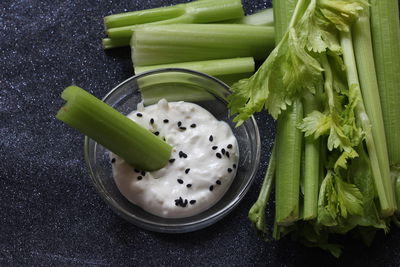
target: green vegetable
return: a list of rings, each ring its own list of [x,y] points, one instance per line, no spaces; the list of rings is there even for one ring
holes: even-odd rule
[[[128,46],[130,41],[130,37],[128,38],[119,38],[115,39],[107,38],[102,39],[102,45],[104,49],[109,49],[121,47]]]
[[[235,121],[240,124],[255,112],[265,109],[278,120],[276,148],[276,211],[273,237],[278,239],[287,234],[307,245],[328,250],[337,257],[340,253],[341,246],[330,242],[331,235],[353,232],[366,242],[371,242],[377,230],[387,231],[397,207],[393,184],[389,174],[389,162],[386,149],[385,133],[379,100],[368,21],[368,3],[363,0],[298,0],[286,33],[282,34],[286,24],[280,22],[291,15],[291,4],[297,1],[275,0],[274,7],[276,38],[280,41],[260,68],[252,77],[240,81],[232,86],[233,93],[229,98],[229,106],[236,115]],[[304,132],[305,140],[302,152],[296,144],[303,138],[295,135],[295,127]],[[396,192],[400,188],[397,174],[392,170],[393,178],[396,182]],[[304,205],[300,202],[302,196],[299,190],[299,175],[304,196]],[[305,107],[305,117],[301,117],[300,103]],[[257,225],[257,229],[264,229],[262,225]]]
[[[218,23],[237,24],[243,24],[261,26],[274,26],[273,10],[272,8],[268,8],[257,12],[253,14],[242,17],[242,18],[225,21],[220,22]]]
[[[303,219],[308,220],[315,219],[317,216],[317,204],[319,184],[320,162],[319,156],[320,154],[320,140],[316,139],[311,136],[307,136],[309,137],[305,137],[304,144],[304,178],[304,196]],[[304,115],[308,115],[315,110],[319,110],[318,102],[310,93],[306,93],[303,99],[304,109]]]
[[[399,2],[396,0],[370,0],[371,8],[371,27],[373,47],[373,51],[376,69],[376,75],[378,80],[380,97],[382,109],[390,163],[393,165],[400,165],[400,140],[399,136],[400,130],[400,74],[400,34],[399,11]]]
[[[278,225],[288,225],[299,219],[299,200],[300,178],[301,152],[303,134],[297,127],[303,117],[302,103],[297,99],[285,112],[284,111],[278,120],[276,142],[276,158],[277,162],[276,169],[276,190],[275,195],[276,199],[275,220]]]
[[[274,147],[271,154],[269,161],[268,166],[262,186],[260,193],[257,200],[253,205],[249,211],[248,215],[249,219],[253,222],[254,227],[255,227],[259,234],[263,235],[267,232],[266,225],[266,218],[265,220],[266,212],[265,212],[271,192],[275,174],[276,162],[276,158],[275,147]]]
[[[147,26],[136,29],[131,39],[132,57],[135,66],[141,66],[181,62],[239,57],[254,57],[255,60],[265,59],[274,46],[274,31],[272,27],[241,25],[237,24],[233,25],[223,24],[176,24],[170,25]]]
[[[255,69],[255,63],[253,57],[247,57],[245,58],[219,59],[215,60],[196,61],[176,63],[155,65],[147,66],[134,66],[135,74],[139,74],[150,70],[162,68],[182,68],[189,69],[205,73],[215,77],[219,79],[229,85],[234,83],[241,79],[246,78],[251,76]]]
[[[111,38],[128,38],[132,35],[132,31],[138,26],[136,25],[151,24],[159,25],[164,24],[176,24],[185,23],[196,24],[207,23],[239,18],[244,16],[242,5],[240,0],[220,0],[216,1],[212,0],[202,0],[171,6],[137,11],[111,15],[104,18],[104,22],[107,35]]]
[[[56,118],[76,129],[101,144],[108,149],[121,157],[130,164],[141,170],[150,171],[159,169],[166,165],[170,157],[172,148],[166,143],[146,129],[137,124],[92,95],[77,86],[70,86],[65,89],[61,96],[67,102],[57,113]]]
[[[382,181],[385,186],[385,194],[388,198],[390,204],[388,210],[383,209],[384,213],[388,216],[392,215],[396,207],[395,197],[391,179],[388,152],[386,142],[384,123],[380,101],[378,101],[380,98],[374,63],[374,57],[372,47],[368,9],[367,7],[353,27],[353,44],[358,74],[360,82],[362,97],[367,114],[370,121],[372,138],[375,145]]]

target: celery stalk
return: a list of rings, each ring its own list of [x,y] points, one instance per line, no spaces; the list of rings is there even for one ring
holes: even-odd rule
[[[111,151],[120,156],[127,162],[139,169],[147,171],[157,170],[167,164],[170,157],[172,148],[166,143],[146,129],[137,124],[119,112],[77,86],[71,86],[64,89],[61,97],[68,102],[57,112],[56,118],[71,126],[99,143]]]
[[[247,58],[242,58],[220,59],[214,60],[196,61],[165,64],[146,66],[134,66],[135,74],[139,74],[150,70],[162,68],[182,68],[189,69],[197,71],[202,72],[215,77],[219,79],[229,85],[243,78],[250,77],[254,71],[255,67],[254,59],[251,57],[245,57]]]
[[[376,145],[377,151],[376,151],[380,167],[381,175],[385,182],[386,192],[391,199],[391,203],[395,203],[394,189],[391,183],[390,174],[390,170],[388,153],[384,125],[379,93],[378,84],[376,76],[370,28],[369,15],[368,9],[365,9],[358,20],[353,26],[353,43],[359,79],[361,87],[361,91],[366,111],[372,125],[371,130],[374,141]]]
[[[276,161],[275,148],[273,148],[269,161],[268,166],[260,192],[256,202],[253,205],[249,211],[248,216],[249,220],[253,222],[254,227],[262,234],[267,232],[266,227],[265,217],[266,209],[272,189],[273,181],[274,181],[275,173]]]
[[[350,94],[355,94],[360,100],[356,106],[358,120],[362,127],[365,133],[365,139],[370,159],[371,165],[375,186],[379,199],[382,216],[391,216],[396,209],[396,203],[392,201],[394,200],[393,191],[387,189],[389,188],[388,183],[391,183],[390,178],[383,175],[380,167],[377,150],[378,148],[373,137],[371,129],[371,124],[367,115],[360,88],[357,69],[354,54],[352,37],[350,32],[340,32],[340,40],[343,51],[343,58],[346,68],[349,90],[355,92],[350,92]]]
[[[276,171],[276,216],[275,220],[278,225],[288,225],[299,219],[299,198],[301,155],[303,134],[297,127],[303,118],[303,110],[301,101],[296,100],[288,109],[281,114],[278,120],[276,143],[276,158],[277,162]]]
[[[303,117],[303,109],[301,101],[296,100],[287,110],[282,113],[278,119],[276,142],[277,163],[276,170],[276,198],[275,221],[276,225],[288,225],[299,219],[300,168],[301,164],[301,154],[303,134],[297,127]],[[299,11],[304,5],[304,1],[296,5],[297,0],[273,0],[275,22],[276,44],[282,39],[289,25],[294,23],[298,18]]]
[[[400,34],[399,11],[399,4],[398,0],[370,0],[371,6],[371,25],[373,49],[376,71],[379,87],[379,91],[382,109],[389,155],[390,164],[400,164],[400,140],[398,136],[400,132],[400,65]]]
[[[304,195],[303,220],[310,220],[316,218],[317,214],[318,193],[319,187],[319,179],[320,165],[319,167],[320,140],[310,136],[305,137],[304,152]],[[312,111],[319,110],[317,102],[315,97],[308,93],[303,97],[304,114],[305,116],[312,112]]]
[[[147,24],[161,24],[194,23],[207,23],[221,21],[243,17],[244,13],[241,2],[241,0],[220,0],[216,1],[212,0],[201,0],[172,6],[129,12],[111,15],[104,18],[104,23],[109,37],[116,38],[130,37],[133,29],[135,29],[136,25]]]
[[[217,59],[239,57],[253,57],[257,60],[265,59],[274,46],[274,31],[273,27],[242,25],[237,24],[233,25],[225,24],[176,24],[174,25],[167,25],[149,26],[138,28],[134,33],[131,39],[132,57],[135,66],[141,66],[161,64],[191,61]]]
[[[262,10],[250,15],[245,16],[241,18],[225,21],[219,22],[219,23],[240,24],[252,25],[261,26],[273,26],[274,24],[273,13],[273,9],[272,8],[269,8]]]

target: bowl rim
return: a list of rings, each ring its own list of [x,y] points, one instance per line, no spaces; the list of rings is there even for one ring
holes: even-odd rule
[[[148,230],[165,233],[182,233],[194,231],[202,229],[215,223],[223,218],[233,210],[240,202],[246,194],[254,181],[258,169],[257,167],[260,161],[261,149],[261,143],[258,125],[253,115],[249,119],[254,127],[255,133],[256,152],[255,163],[256,167],[251,169],[251,172],[243,187],[239,192],[226,206],[204,218],[191,222],[181,224],[179,223],[159,223],[138,217],[133,214],[126,211],[112,198],[108,196],[101,184],[97,180],[90,160],[89,151],[89,142],[91,139],[87,136],[85,136],[84,143],[84,157],[90,173],[90,177],[94,186],[102,198],[112,209],[115,212],[126,220],[133,224]],[[126,84],[131,82],[133,80],[137,80],[144,77],[159,73],[178,72],[200,76],[212,80],[221,86],[228,94],[230,93],[229,86],[216,78],[207,74],[201,72],[180,68],[162,68],[158,69],[147,71],[131,77],[120,83],[107,93],[102,99],[104,103],[113,93]],[[226,99],[216,96],[222,101],[227,104]],[[93,140],[95,143],[95,150],[97,147],[98,143]],[[168,218],[164,218],[163,219],[168,220]]]

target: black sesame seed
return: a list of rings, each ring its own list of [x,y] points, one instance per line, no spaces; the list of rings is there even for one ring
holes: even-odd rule
[[[183,184],[183,180],[181,179],[177,179],[177,181],[179,184]]]
[[[211,134],[209,137],[209,141],[212,142],[213,140],[213,136]]]
[[[232,144],[228,144],[227,147],[229,149],[233,148],[232,147]]]
[[[146,172],[145,171],[141,171],[141,175],[145,176],[146,174]]]
[[[236,168],[236,164],[233,164],[233,168]]]
[[[157,136],[159,135],[159,132],[157,131],[153,133]]]
[[[187,158],[187,154],[183,153],[185,152],[180,151],[179,153],[179,157],[182,158]]]
[[[168,162],[172,163],[176,160],[173,158],[172,158],[168,160],[170,161]]]
[[[230,158],[230,155],[228,151],[227,151],[225,155],[229,158]]]
[[[221,185],[221,181],[219,180],[217,180],[216,183],[217,185]]]
[[[150,124],[154,124],[154,119],[152,117],[150,120]]]
[[[225,149],[223,148],[222,147],[221,152],[224,156],[225,154]]]
[[[219,159],[220,158],[223,156],[219,153],[216,153],[216,155]]]
[[[136,115],[137,117],[141,117],[144,116],[140,113],[137,113]]]
[[[177,124],[178,126],[179,128],[182,124],[181,120],[180,122],[179,120]]]
[[[111,160],[111,163],[115,163],[116,161],[115,157],[114,159],[113,157]]]
[[[138,176],[137,179],[138,180],[142,180],[143,177],[142,176]]]
[[[190,200],[189,204],[190,203],[192,205],[196,203],[196,200]]]
[[[168,123],[170,121],[168,119],[164,119],[163,121],[164,123]]]
[[[233,169],[229,168],[226,170],[230,173],[233,171],[231,170]]]
[[[182,207],[186,207],[188,203],[188,201],[186,198],[185,201],[181,204],[183,204]]]
[[[184,131],[185,129],[186,131],[186,127],[179,127],[179,129]]]
[[[188,174],[190,170],[190,168],[187,168],[185,171],[186,174]]]
[[[214,187],[212,184],[209,188],[210,191],[213,191]]]
[[[191,128],[195,128],[196,126],[196,124],[191,124],[190,126]]]
[[[140,173],[140,170],[139,170],[135,168],[134,171],[134,172],[139,173]]]
[[[219,147],[217,146],[213,146],[212,149],[215,150]]]
[[[187,184],[186,187],[189,188],[193,185],[191,184]]]

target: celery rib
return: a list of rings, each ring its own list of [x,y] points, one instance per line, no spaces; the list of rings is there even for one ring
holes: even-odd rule
[[[160,25],[165,24],[190,23],[196,24],[201,23],[206,23],[222,21],[232,19],[240,18],[244,16],[244,12],[242,7],[241,0],[220,0],[216,1],[212,0],[200,0],[173,6],[157,8],[111,15],[104,18],[104,20],[106,31],[109,37],[114,38],[128,38],[132,35],[132,31],[137,25],[148,24]]]
[[[286,111],[281,114],[278,120],[276,143],[277,162],[276,171],[276,218],[275,220],[278,225],[288,225],[299,219],[299,198],[301,155],[303,134],[297,127],[303,118],[303,112],[301,100],[296,100]]]
[[[233,84],[241,79],[246,78],[251,76],[255,69],[255,63],[253,57],[248,57],[244,58],[219,59],[215,60],[195,61],[175,63],[146,66],[134,66],[135,74],[139,74],[148,71],[161,68],[183,68],[197,71],[202,72],[215,77],[219,79],[229,85]]]
[[[393,165],[397,164],[400,165],[400,139],[398,136],[400,132],[400,65],[400,33],[399,10],[399,2],[396,0],[370,0],[371,6],[371,26],[374,58],[381,102],[387,143],[390,163]]]
[[[383,116],[381,106],[377,79],[376,75],[370,28],[369,15],[368,8],[361,15],[353,27],[354,38],[353,38],[354,52],[361,89],[362,96],[368,116],[372,126],[371,130],[374,141],[376,145],[376,151],[379,163],[381,174],[385,182],[386,190],[391,203],[395,203],[394,189],[391,182],[390,173],[389,159],[387,147]]]
[[[139,169],[149,171],[160,169],[167,164],[170,157],[172,148],[166,143],[146,129],[142,127],[92,95],[77,86],[71,86],[64,89],[61,97],[68,102],[57,112],[56,118],[76,129],[99,143],[111,151],[120,156],[127,162]]]
[[[274,46],[274,31],[273,27],[244,25],[210,24],[176,24],[174,25],[167,25],[149,26],[138,28],[134,33],[131,40],[132,60],[136,66],[141,66],[181,62],[241,57],[253,57],[257,60],[265,59]]]
[[[263,10],[262,10],[250,15],[248,15],[238,19],[231,20],[219,22],[220,23],[238,24],[242,24],[260,26],[274,26],[273,10],[272,8],[268,8]]]
[[[309,220],[313,219],[317,217],[317,206],[318,200],[319,182],[320,162],[319,158],[320,150],[320,138],[316,139],[310,136],[304,138],[304,181],[304,197],[303,220]],[[315,97],[309,93],[303,97],[304,115],[306,116],[313,111],[319,110],[317,102]]]
[[[349,90],[355,90],[355,94],[360,100],[356,106],[357,116],[359,121],[360,122],[365,133],[365,139],[371,163],[371,165],[374,181],[377,192],[379,198],[382,216],[391,216],[395,210],[396,205],[393,201],[394,197],[392,192],[387,190],[390,177],[386,177],[382,175],[382,171],[379,162],[377,150],[378,149],[372,134],[370,121],[366,112],[361,92],[360,91],[360,86],[354,54],[352,37],[350,32],[340,32],[340,40],[343,51],[343,59],[346,66],[347,77]],[[350,94],[354,94],[351,91]]]

